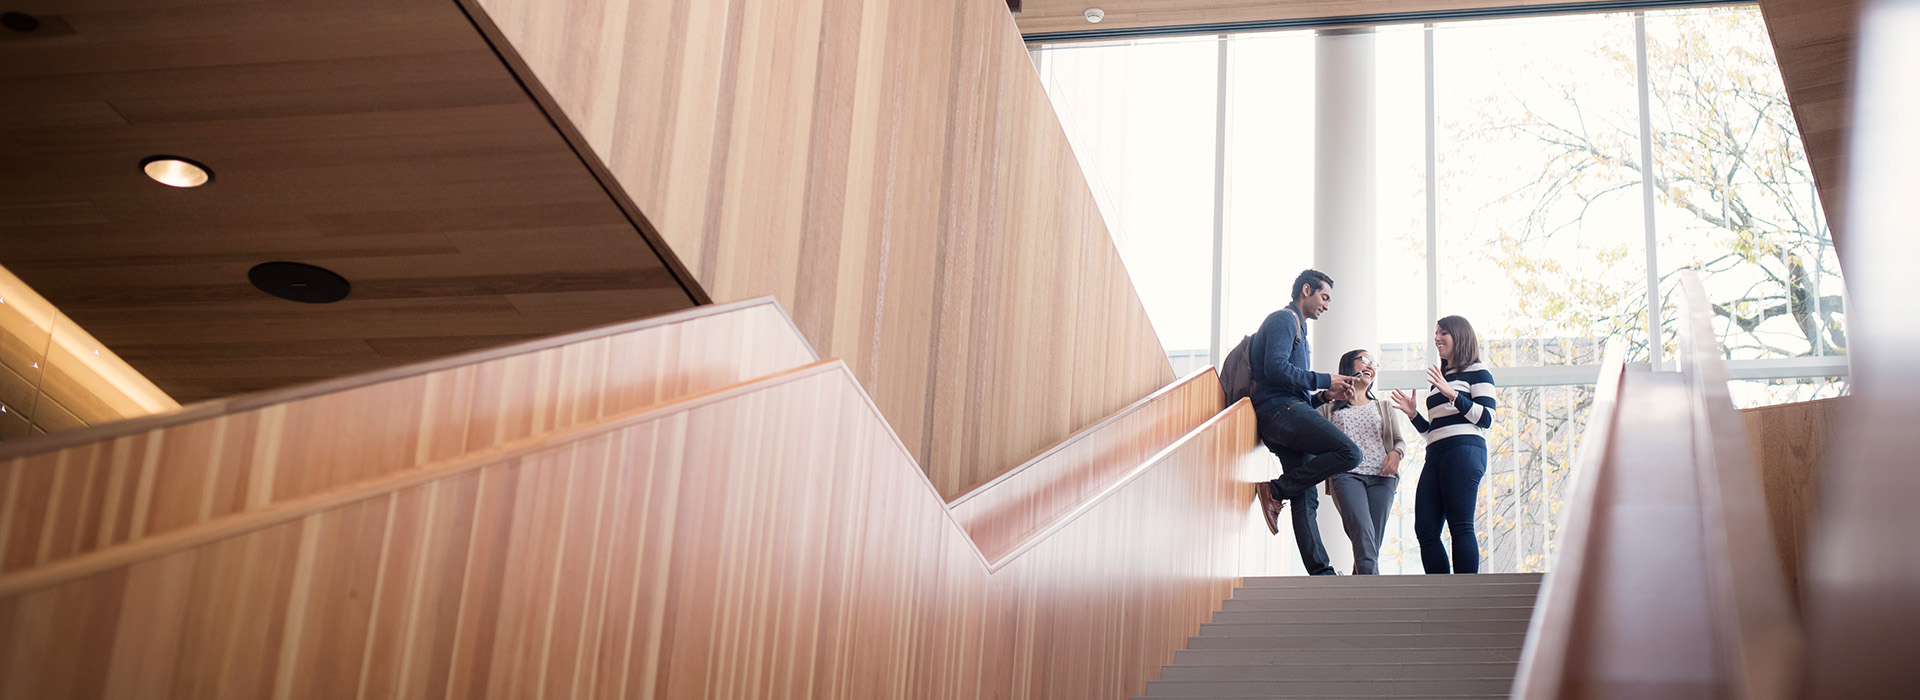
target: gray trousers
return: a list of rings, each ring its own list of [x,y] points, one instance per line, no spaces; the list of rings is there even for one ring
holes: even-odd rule
[[[1354,575],[1378,574],[1378,554],[1384,529],[1399,481],[1398,476],[1381,476],[1344,473],[1328,478],[1327,483],[1335,506],[1342,518],[1344,530],[1352,543],[1354,551]]]

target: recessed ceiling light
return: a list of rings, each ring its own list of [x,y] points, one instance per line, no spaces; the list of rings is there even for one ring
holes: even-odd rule
[[[204,165],[184,158],[163,155],[146,158],[141,163],[143,171],[152,179],[163,184],[179,188],[194,188],[208,183],[213,177],[212,171]]]
[[[350,293],[350,283],[343,277],[329,270],[317,266],[292,262],[269,262],[254,266],[248,273],[249,281],[260,290],[276,297],[304,303],[331,303],[345,298]]]
[[[5,12],[0,14],[0,26],[13,31],[25,33],[35,31],[40,25],[39,19],[31,15],[18,12]]]

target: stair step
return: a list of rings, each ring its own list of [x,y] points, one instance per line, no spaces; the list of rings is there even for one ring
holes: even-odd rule
[[[1390,622],[1458,620],[1530,620],[1533,610],[1531,606],[1508,606],[1504,607],[1474,608],[1312,609],[1303,608],[1284,610],[1240,610],[1224,609],[1213,614],[1212,622],[1273,623],[1290,623],[1309,624],[1327,622]]]
[[[1163,668],[1162,680],[1171,681],[1407,681],[1513,679],[1517,668],[1517,660],[1484,662],[1408,662],[1395,657],[1369,653],[1348,653],[1346,659],[1330,663],[1308,664],[1170,665]]]
[[[1399,586],[1242,586],[1234,591],[1233,597],[1237,599],[1306,598],[1320,599],[1409,597],[1422,599],[1475,598],[1510,596],[1535,597],[1539,591],[1538,583],[1492,583],[1468,586],[1445,586],[1423,587]]]
[[[1451,635],[1473,633],[1498,633],[1519,636],[1525,635],[1528,620],[1483,620],[1323,622],[1315,623],[1278,623],[1234,619],[1203,624],[1198,637],[1282,637],[1307,636],[1324,638],[1363,635]]]
[[[1540,573],[1502,573],[1497,574],[1449,575],[1320,576],[1246,577],[1241,587],[1280,587],[1299,586],[1322,587],[1413,587],[1426,588],[1499,584],[1525,584],[1538,585],[1544,579]]]
[[[1450,664],[1517,663],[1520,650],[1516,647],[1487,649],[1409,648],[1382,648],[1357,651],[1350,649],[1276,649],[1256,650],[1234,649],[1189,649],[1176,652],[1174,666],[1309,665],[1348,663],[1360,657],[1386,659],[1401,663],[1446,663]]]
[[[1300,595],[1296,592],[1240,589],[1225,604],[1224,609],[1237,609],[1276,610],[1329,609],[1415,609],[1438,608],[1474,608],[1532,606],[1535,601],[1536,595],[1449,596],[1445,597],[1405,596],[1372,597]],[[1243,604],[1261,604],[1249,608]]]
[[[1364,650],[1383,653],[1387,650],[1451,648],[1462,649],[1520,649],[1525,636],[1507,633],[1462,633],[1458,634],[1387,634],[1328,636],[1298,635],[1294,636],[1218,637],[1189,637],[1187,649],[1239,649],[1243,650],[1324,649]]]
[[[1325,698],[1333,696],[1392,698],[1428,698],[1447,695],[1503,695],[1509,692],[1513,682],[1511,678],[1499,679],[1413,681],[1155,681],[1148,683],[1147,698]]]

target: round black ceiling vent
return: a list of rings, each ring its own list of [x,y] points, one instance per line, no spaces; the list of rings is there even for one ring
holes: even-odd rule
[[[249,281],[260,290],[277,297],[303,303],[331,303],[345,298],[350,293],[350,283],[343,277],[333,272],[317,266],[293,262],[269,262],[257,265],[250,269],[248,275]]]
[[[25,33],[35,31],[40,25],[38,18],[24,13],[16,12],[5,12],[0,14],[0,26],[13,31]]]

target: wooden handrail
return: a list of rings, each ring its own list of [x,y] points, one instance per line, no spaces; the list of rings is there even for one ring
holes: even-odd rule
[[[495,347],[476,350],[372,372],[191,404],[172,411],[0,444],[0,461],[155,430],[428,374],[455,368],[717,315],[762,305],[781,306],[775,297],[765,296],[738,301],[692,307],[684,310]],[[820,358],[796,326],[793,334],[816,361]],[[792,327],[792,320],[782,309],[780,315]]]
[[[1788,589],[1757,465],[1750,452],[1740,416],[1731,399],[1725,362],[1712,321],[1712,309],[1700,278],[1690,270],[1680,276],[1680,374],[1688,380],[1694,436],[1693,463],[1698,470],[1705,542],[1713,555],[1702,562],[1709,575],[1709,594],[1716,606],[1717,638],[1726,645],[1726,658],[1731,667],[1726,681],[1735,698],[1784,699],[1797,693],[1802,634]]]
[[[1593,532],[1607,452],[1618,422],[1619,395],[1626,371],[1625,354],[1619,343],[1609,343],[1604,350],[1600,373],[1596,381],[1596,396],[1574,467],[1578,474],[1573,490],[1563,507],[1568,515],[1561,529],[1554,566],[1545,576],[1539,592],[1520,659],[1513,696],[1517,700],[1553,700],[1561,696],[1571,644],[1574,615],[1585,579],[1590,547],[1595,547]]]
[[[681,398],[675,401],[601,418],[555,433],[523,439],[464,455],[459,458],[371,479],[121,545],[95,551],[46,565],[0,576],[0,599],[108,570],[290,522],[312,514],[467,473],[486,466],[519,458],[555,445],[579,441],[668,414],[683,413],[718,401],[845,367],[839,360],[829,360],[777,373],[718,390]]]
[[[666,403],[608,416],[559,431],[502,444],[447,461],[378,477],[125,544],[95,551],[50,564],[0,576],[0,599],[114,568],[297,520],[316,512],[366,500],[518,458],[565,443],[575,442],[672,414],[683,413],[779,385],[837,371],[858,383],[842,360],[830,359]],[[1067,507],[1042,519],[1040,526],[1007,543],[995,543],[992,556],[982,549],[965,522],[956,517],[951,503],[942,509],[950,522],[966,534],[981,565],[994,572],[1163,462],[1212,426],[1252,411],[1245,399],[1181,433],[1176,439],[1152,451],[1148,457],[1115,470],[1116,474]],[[1219,387],[1199,381],[1211,377],[1211,367],[1194,373],[1170,390],[1193,383],[1216,395]],[[1147,399],[1098,425],[1107,426],[1151,403]],[[1092,439],[1098,432],[1091,428],[1067,442]],[[904,455],[907,449],[890,430],[887,435]],[[918,470],[928,490],[938,497],[937,488]],[[869,396],[868,407],[879,415]]]
[[[1189,434],[1221,410],[1218,378],[1213,368],[1207,366],[1054,445],[1013,470],[983,484],[946,505],[988,559],[998,561],[1012,554],[1022,543],[1176,441]]]
[[[60,618],[98,609],[115,621],[61,631],[1,613],[0,640],[48,656],[92,655],[93,665],[16,663],[18,688],[65,688],[97,669],[123,685],[150,672],[162,687],[198,660],[261,657],[242,678],[208,677],[226,694],[258,694],[262,685],[282,688],[288,697],[336,697],[339,684],[393,688],[410,674],[430,674],[433,686],[519,696],[539,686],[578,696],[582,682],[618,683],[616,694],[673,697],[818,694],[842,697],[1091,697],[1138,695],[1227,592],[1252,551],[1236,546],[1259,532],[1241,476],[1261,457],[1250,405],[1238,402],[1113,481],[997,561],[987,561],[948,513],[949,527],[928,520],[946,504],[843,363],[830,360],[667,404],[603,418],[454,460],[68,560],[42,570],[0,577],[0,613],[30,604],[40,617]]]
[[[1627,373],[1618,346],[1610,346],[1597,400],[1581,450],[1577,490],[1568,503],[1555,566],[1542,586],[1512,697],[1530,700],[1565,697],[1614,698],[1706,695],[1766,699],[1789,697],[1795,688],[1801,634],[1789,601],[1759,479],[1727,387],[1727,377],[1703,288],[1694,274],[1682,273],[1680,371],[1669,373]]]

